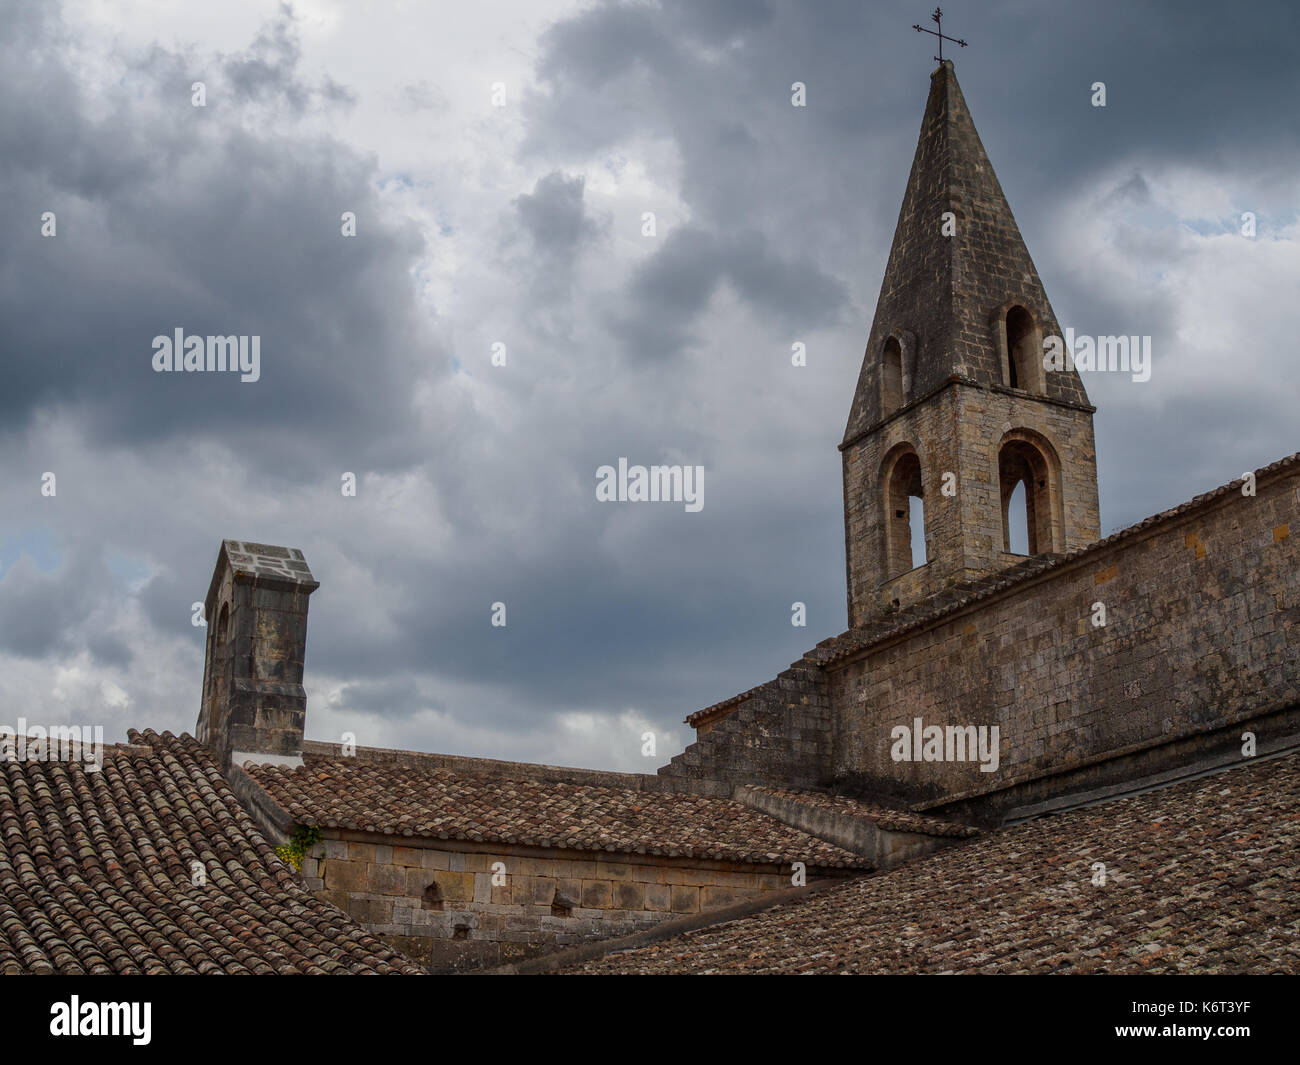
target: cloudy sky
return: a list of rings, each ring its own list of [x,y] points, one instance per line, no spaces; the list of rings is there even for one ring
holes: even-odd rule
[[[839,443],[917,136],[934,49],[909,27],[927,17],[926,5],[822,0],[664,0],[658,3],[477,0],[473,3],[0,2],[0,718],[103,724],[111,740],[133,727],[194,729],[205,631],[190,624],[224,537],[301,547],[321,584],[310,605],[307,736],[475,755],[651,771],[688,742],[683,715],[767,679],[846,622]],[[1155,352],[1150,382],[1092,374],[1104,534],[1297,450],[1300,142],[1293,103],[1300,88],[1300,19],[1293,4],[1112,3],[951,3],[944,27],[971,44],[955,58],[962,88],[1061,323],[1087,334],[1151,334]],[[597,502],[594,471],[618,460],[705,466],[704,509]],[[261,336],[261,377],[153,373],[151,338],[175,330]],[[807,628],[791,626],[792,602],[807,603]],[[792,82],[807,83],[807,107],[791,107]],[[357,237],[341,236],[342,212],[355,212]],[[1091,106],[1093,82],[1106,83],[1107,107]],[[506,603],[507,626],[491,626],[492,603]],[[791,366],[792,343],[807,345],[807,366]],[[657,733],[656,756],[641,756],[644,731]],[[343,473],[357,474],[356,498],[341,495]]]

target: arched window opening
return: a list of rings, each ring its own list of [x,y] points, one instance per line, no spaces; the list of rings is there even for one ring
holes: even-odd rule
[[[915,452],[908,450],[899,455],[890,469],[886,483],[887,545],[888,572],[891,578],[907,572],[915,567],[926,563],[923,493],[920,461]],[[920,551],[914,549],[919,542]]]
[[[205,706],[210,696],[214,715],[221,715],[227,702],[229,677],[227,665],[230,655],[230,638],[229,603],[223,603],[215,623],[208,619],[211,626],[209,637],[210,652],[205,670]],[[206,721],[203,733],[199,738],[206,741],[213,729],[222,727],[221,721]]]
[[[1014,306],[1008,310],[1005,321],[1007,352],[1008,386],[1041,393],[1043,387],[1041,377],[1041,345],[1038,339],[1038,330],[1032,315],[1022,306]]]
[[[1012,554],[1025,555],[1030,554],[1027,494],[1024,481],[1016,483],[1009,500],[1006,519],[1007,524],[1006,541],[1006,550]]]
[[[918,496],[909,496],[910,507],[909,520],[911,536],[911,551],[913,567],[925,565],[928,560],[925,539],[924,508],[923,500]]]
[[[890,337],[886,342],[882,355],[882,413],[886,416],[901,407],[904,401],[903,374],[903,362],[901,345],[896,337]]]
[[[1004,443],[999,452],[999,474],[1004,537],[1004,549],[1007,553],[1035,555],[1057,550],[1054,517],[1053,469],[1043,452],[1031,442],[1021,439],[1011,439]]]

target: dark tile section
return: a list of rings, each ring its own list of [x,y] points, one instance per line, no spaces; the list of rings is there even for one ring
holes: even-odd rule
[[[1300,973],[1300,754],[1291,754],[1148,793],[1002,830],[876,876],[864,877],[743,919],[692,931],[671,940],[606,956],[570,970],[587,973]],[[1098,863],[1105,866],[1105,883],[1098,883]]]

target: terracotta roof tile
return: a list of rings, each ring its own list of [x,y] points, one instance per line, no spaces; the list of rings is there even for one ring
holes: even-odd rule
[[[191,738],[150,732],[130,734],[134,746],[108,749],[101,771],[89,773],[71,762],[0,761],[0,973],[418,973],[423,970],[370,935],[336,908],[314,898],[275,853],[240,806],[204,748]],[[202,861],[206,885],[191,885],[191,862]]]
[[[699,929],[666,941],[606,956],[570,970],[594,973],[945,973],[1061,972],[1158,973],[1300,973],[1300,754],[1293,753],[1155,791],[1003,829],[880,874],[855,880],[745,918]],[[1094,885],[1094,862],[1106,865],[1106,884]]]
[[[959,838],[967,838],[979,834],[979,829],[942,818],[884,806],[837,794],[794,789],[750,785],[750,790],[832,811],[839,814],[872,822],[883,830]]]
[[[568,782],[461,773],[449,768],[416,767],[307,755],[301,768],[257,764],[244,767],[263,789],[299,823],[382,834],[767,864],[800,861],[819,868],[867,868],[868,860],[788,826],[735,800],[680,793],[652,792]]]

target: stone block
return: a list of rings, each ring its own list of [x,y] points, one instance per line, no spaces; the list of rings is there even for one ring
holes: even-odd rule
[[[386,864],[371,863],[367,866],[369,890],[375,893],[383,895],[405,895],[407,891],[406,871],[403,867]]]
[[[715,909],[732,903],[738,900],[738,893],[726,887],[712,886],[700,887],[699,905],[702,910]]]
[[[523,877],[518,883],[523,886],[525,893],[524,904],[533,906],[550,907],[554,899],[556,883],[554,879],[543,877]],[[514,901],[520,902],[518,887],[513,893]]]
[[[581,903],[584,908],[603,910],[611,908],[611,882],[603,880],[582,880],[582,886]]]
[[[700,906],[700,889],[696,887],[683,885],[672,885],[671,894],[672,912],[686,914],[699,912]]]
[[[363,898],[351,898],[348,907],[348,913],[353,919],[366,926],[372,926],[391,922],[393,909],[393,904],[391,900],[382,900]]]
[[[470,873],[432,870],[432,881],[436,884],[445,903],[468,903],[472,901],[474,896],[474,874]]]
[[[325,880],[329,889],[335,891],[355,892],[368,890],[368,882],[367,864],[360,862],[331,860],[326,862]]]
[[[449,852],[433,849],[421,849],[420,854],[420,867],[427,870],[449,870]]]
[[[615,893],[616,905],[618,909],[637,911],[644,909],[646,904],[646,885],[640,882],[626,881],[615,883]]]

